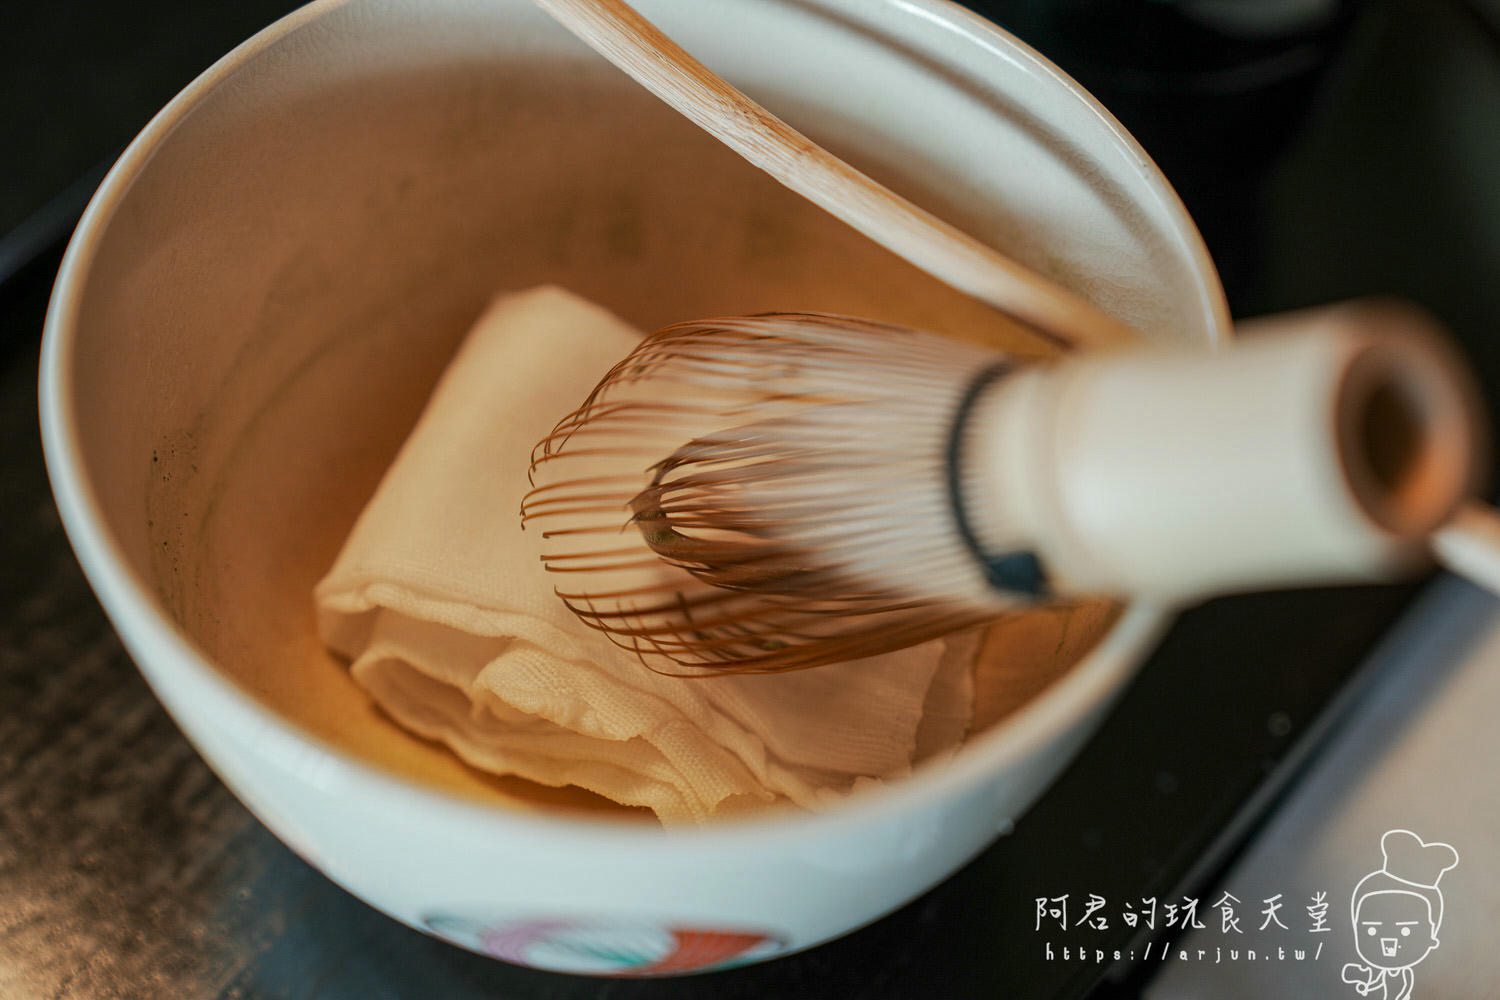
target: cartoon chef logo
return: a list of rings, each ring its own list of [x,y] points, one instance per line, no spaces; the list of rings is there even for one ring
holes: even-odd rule
[[[1438,884],[1443,875],[1459,863],[1458,851],[1446,843],[1427,843],[1410,830],[1399,829],[1387,831],[1380,840],[1384,860],[1381,868],[1364,876],[1355,887],[1351,902],[1356,949],[1363,963],[1347,963],[1342,970],[1343,981],[1352,985],[1359,996],[1374,996],[1389,1000],[1410,1000],[1414,993],[1413,967],[1438,947],[1444,904]]]

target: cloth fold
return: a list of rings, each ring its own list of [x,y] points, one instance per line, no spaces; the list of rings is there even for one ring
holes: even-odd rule
[[[472,330],[315,594],[319,632],[327,645],[350,660],[353,676],[388,715],[415,733],[444,743],[474,767],[555,786],[575,784],[626,805],[650,807],[665,824],[695,823],[781,801],[816,810],[868,781],[903,775],[915,762],[953,751],[970,725],[974,637],[957,637],[878,657],[787,674],[680,678],[657,674],[573,617],[553,592],[554,582],[541,565],[538,532],[522,532],[518,518],[531,448],[640,339],[640,333],[605,311],[556,287],[498,297]]]

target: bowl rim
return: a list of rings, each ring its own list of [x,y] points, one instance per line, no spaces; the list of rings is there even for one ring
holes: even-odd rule
[[[47,308],[39,370],[39,411],[46,468],[67,537],[103,608],[156,696],[197,750],[240,799],[244,790],[215,755],[204,751],[177,700],[198,699],[193,714],[245,733],[269,735],[314,753],[347,788],[384,797],[387,807],[468,824],[476,823],[576,843],[646,846],[670,839],[679,850],[685,840],[705,848],[743,849],[749,842],[764,848],[767,838],[802,838],[815,831],[836,832],[902,815],[914,816],[975,788],[1030,756],[1119,693],[1171,619],[1169,608],[1132,602],[1094,648],[1022,706],[942,760],[917,766],[911,774],[854,793],[820,813],[774,808],[693,828],[665,828],[633,818],[544,812],[527,806],[509,810],[396,774],[285,719],[215,666],[211,657],[175,621],[128,560],[107,522],[84,465],[71,379],[81,296],[102,237],[135,180],[170,133],[211,91],[284,37],[358,0],[314,0],[259,31],[209,67],[156,114],[111,168],[88,205],[67,248]],[[1102,105],[1073,80],[1024,42],[952,0],[881,0],[885,17],[914,16],[940,26],[957,37],[1052,81],[1088,110],[1133,161],[1184,249],[1203,296],[1211,346],[1221,345],[1231,333],[1229,314],[1216,270],[1193,220],[1152,159]],[[817,7],[831,7],[847,0],[811,0]]]

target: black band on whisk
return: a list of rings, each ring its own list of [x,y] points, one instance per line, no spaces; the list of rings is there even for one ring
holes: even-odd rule
[[[967,515],[962,494],[961,462],[967,424],[975,405],[985,389],[1012,371],[1015,365],[1002,359],[979,370],[966,388],[955,410],[948,437],[945,459],[949,501],[957,533],[964,544],[983,568],[987,583],[998,590],[1038,596],[1048,592],[1046,574],[1035,554],[1026,549],[990,556],[982,548]]]

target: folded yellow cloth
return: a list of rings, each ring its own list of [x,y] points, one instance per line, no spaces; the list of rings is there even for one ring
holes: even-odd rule
[[[816,809],[864,782],[906,773],[914,762],[954,749],[969,727],[974,639],[939,641],[901,652],[808,671],[692,679],[662,676],[575,619],[553,592],[554,583],[540,563],[540,532],[522,532],[518,517],[531,449],[642,336],[613,315],[558,288],[545,288],[498,298],[472,330],[315,595],[320,633],[328,645],[351,660],[354,677],[393,719],[422,736],[442,741],[473,766],[550,785],[577,785],[627,805],[648,806],[667,824],[690,823],[779,801]]]

